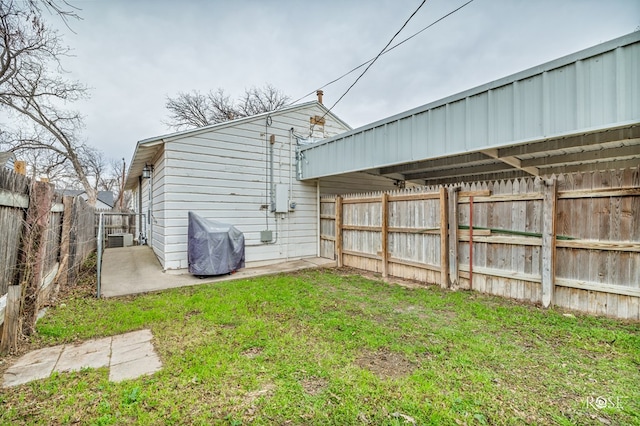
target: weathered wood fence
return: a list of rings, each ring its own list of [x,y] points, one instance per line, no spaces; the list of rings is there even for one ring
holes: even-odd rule
[[[19,331],[28,334],[34,325],[37,313],[51,294],[61,286],[75,283],[82,263],[95,248],[94,211],[81,197],[62,197],[54,193],[54,187],[47,183],[33,181],[21,175],[5,169],[0,170],[0,353],[15,349]]]
[[[439,284],[443,287],[469,289],[500,296],[626,319],[640,319],[640,168],[615,171],[553,176],[547,179],[529,179],[426,188],[420,192],[404,191],[331,197],[322,197],[320,206],[321,256],[338,260],[338,264],[398,277]]]

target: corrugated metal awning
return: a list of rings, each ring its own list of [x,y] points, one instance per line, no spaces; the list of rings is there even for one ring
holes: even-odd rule
[[[302,180],[355,172],[366,172],[428,185],[453,182],[490,180],[579,171],[605,170],[637,166],[640,160],[640,31],[513,75],[374,123],[301,149],[304,160],[302,167]]]

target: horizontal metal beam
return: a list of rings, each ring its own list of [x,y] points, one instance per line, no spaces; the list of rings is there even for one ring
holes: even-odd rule
[[[607,130],[601,132],[567,137],[520,145],[510,147],[498,148],[498,157],[508,157],[515,156],[560,150],[573,147],[580,147],[610,142],[627,140],[640,138],[640,125],[634,125],[626,128]]]
[[[435,168],[446,168],[458,165],[484,161],[490,158],[484,154],[477,152],[478,153],[473,153],[448,157],[428,160],[394,166],[384,167],[380,168],[380,174],[385,175],[395,173],[401,173],[405,174],[422,170],[427,170]]]
[[[624,159],[626,157],[640,157],[640,139],[633,139],[634,145],[619,147],[585,151],[577,153],[573,153],[557,155],[553,155],[543,157],[521,160],[522,167],[552,165],[582,162],[588,162]]]
[[[407,180],[422,179],[431,179],[441,177],[470,176],[488,173],[493,173],[513,170],[513,167],[505,163],[499,161],[493,163],[467,167],[458,167],[435,171],[429,171],[404,175]]]
[[[582,163],[560,166],[556,167],[540,168],[542,174],[555,174],[564,173],[585,172],[604,171],[636,167],[640,164],[640,160],[636,159],[629,160],[609,161],[604,162]]]

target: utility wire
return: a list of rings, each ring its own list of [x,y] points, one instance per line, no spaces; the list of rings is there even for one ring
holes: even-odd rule
[[[380,56],[389,52],[415,37],[456,12],[473,2],[475,0],[470,0],[431,23],[417,32],[385,50],[380,54],[374,58],[372,58],[359,65],[335,79],[318,88],[317,90],[323,89],[335,83],[373,61],[374,61]],[[316,89],[308,93],[288,104],[288,106],[295,104],[305,98],[316,93]]]
[[[394,40],[406,26],[415,15],[422,7],[426,2],[426,0],[423,0],[421,3],[389,41],[385,46],[378,54],[368,65],[365,69],[339,98],[328,110],[327,112],[331,111],[347,94],[364,75],[377,60],[391,44]]]

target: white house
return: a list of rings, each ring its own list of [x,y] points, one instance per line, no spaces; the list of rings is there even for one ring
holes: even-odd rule
[[[338,193],[393,189],[395,180],[366,174],[353,174],[336,178],[302,182],[297,179],[297,162],[305,162],[304,158],[297,159],[298,147],[307,140],[316,140],[337,135],[351,129],[348,125],[326,109],[320,102],[313,101],[254,116],[143,140],[138,143],[127,176],[126,189],[134,191],[135,211],[142,213],[140,242],[150,244],[165,270],[187,268],[187,242],[188,212],[193,211],[203,217],[234,225],[245,234],[247,266],[318,255],[319,239],[319,196],[321,192]]]

